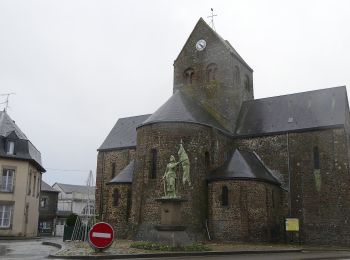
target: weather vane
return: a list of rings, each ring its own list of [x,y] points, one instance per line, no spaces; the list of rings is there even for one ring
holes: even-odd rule
[[[214,21],[214,17],[218,15],[214,14],[213,8],[211,8],[211,15],[206,18],[211,18],[210,24],[213,30],[215,30]]]
[[[0,96],[6,96],[6,100],[5,101],[0,103],[0,105],[3,104],[5,105],[4,111],[8,111],[7,110],[9,106],[9,99],[10,95],[16,94],[14,93],[8,93],[6,94],[0,94]]]

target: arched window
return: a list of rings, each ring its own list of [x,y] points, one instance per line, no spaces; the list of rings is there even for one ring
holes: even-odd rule
[[[119,207],[119,202],[120,196],[118,188],[117,190],[116,188],[113,192],[113,196],[112,194],[113,198],[112,197],[113,201],[113,206],[117,207],[118,205]]]
[[[233,77],[234,76],[233,78],[234,82],[234,86],[239,86],[241,81],[240,78],[240,70],[238,66],[235,66],[234,69],[234,73]]]
[[[185,70],[184,73],[185,84],[191,84],[193,83],[194,75],[194,70],[191,68],[189,68]]]
[[[151,152],[150,169],[150,178],[152,179],[156,179],[157,175],[157,151],[156,149],[152,149]]]
[[[216,80],[217,69],[217,65],[214,63],[212,63],[208,65],[206,71],[207,80],[208,82],[211,81]]]
[[[313,149],[313,155],[314,165],[314,169],[320,169],[320,158],[319,149],[316,145]]]
[[[251,85],[250,80],[248,75],[245,75],[244,84],[244,88],[245,86],[246,91],[250,92],[251,90]]]
[[[228,190],[227,186],[223,186],[222,188],[221,199],[221,205],[224,206],[228,206]]]
[[[111,177],[114,178],[116,174],[115,175],[116,171],[115,173],[116,169],[116,165],[114,161],[112,164],[111,171]]]
[[[206,171],[209,171],[210,167],[210,155],[208,151],[206,151],[205,154],[205,163]]]

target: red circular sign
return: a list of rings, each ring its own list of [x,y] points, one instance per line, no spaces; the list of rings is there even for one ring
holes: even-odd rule
[[[103,249],[109,247],[112,243],[114,239],[114,231],[112,227],[112,226],[107,223],[103,222],[99,222],[92,226],[92,227],[89,232],[89,238],[90,244],[94,247],[99,249]]]

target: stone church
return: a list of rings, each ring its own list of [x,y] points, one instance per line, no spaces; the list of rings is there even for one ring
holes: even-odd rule
[[[190,184],[181,182],[184,172],[180,164],[176,171],[176,194],[185,200],[182,204],[180,215],[187,234],[192,240],[211,239],[225,241],[267,242],[284,240],[286,235],[285,226],[286,218],[297,218],[299,222],[298,238],[305,244],[335,244],[350,245],[350,186],[349,163],[349,108],[345,86],[254,100],[253,71],[228,41],[224,39],[200,18],[174,63],[173,94],[155,113],[119,119],[98,150],[96,186],[96,209],[100,219],[113,225],[119,238],[127,237],[139,240],[154,240],[157,232],[154,227],[160,224],[161,218],[160,198],[164,196],[164,174],[172,154],[179,163],[178,151],[181,143],[188,156]]]

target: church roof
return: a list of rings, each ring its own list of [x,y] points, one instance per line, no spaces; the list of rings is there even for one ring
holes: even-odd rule
[[[132,160],[120,173],[109,182],[107,184],[125,183],[132,183],[134,168],[134,160]]]
[[[291,131],[300,131],[340,126],[345,125],[346,120],[349,115],[349,110],[346,89],[345,87],[330,88],[281,96],[245,101],[242,105],[235,133],[238,136],[249,136],[264,135],[274,133],[279,133]]]
[[[124,118],[120,118],[110,132],[98,150],[99,151],[128,148],[136,146],[136,127],[146,120],[150,115],[149,114],[145,115],[142,115]]]
[[[165,103],[146,120],[144,121],[142,125],[163,122],[182,122],[195,123],[210,126],[218,129],[224,132],[229,133],[229,131],[222,126],[219,122],[201,107],[196,101],[189,97],[184,94],[181,90],[177,90]]]
[[[208,177],[208,181],[222,180],[243,179],[250,179],[255,180],[264,181],[275,184],[280,185],[280,182],[263,163],[256,153],[245,151],[243,151],[236,149],[230,157],[223,165],[211,172],[210,176]]]

